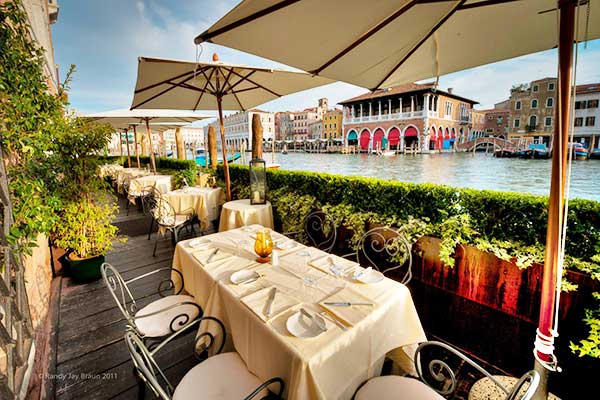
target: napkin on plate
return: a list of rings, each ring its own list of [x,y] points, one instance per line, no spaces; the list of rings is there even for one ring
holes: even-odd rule
[[[344,288],[323,300],[320,305],[346,323],[351,326],[355,325],[371,313],[376,305],[376,303],[371,300],[366,298],[354,290],[348,287],[344,287]],[[338,306],[326,305],[325,302],[366,302],[373,303],[373,305]]]
[[[267,322],[300,302],[291,296],[286,294],[280,290],[277,290],[271,308],[270,316],[267,318],[265,314],[267,301],[269,296],[269,293],[273,286],[270,286],[257,291],[241,298],[241,302],[243,303],[263,321]]]
[[[332,265],[341,269],[345,273],[346,273],[355,268],[359,267],[359,264],[353,261],[334,255],[328,255],[311,261],[310,265],[330,275],[335,275],[331,269]]]

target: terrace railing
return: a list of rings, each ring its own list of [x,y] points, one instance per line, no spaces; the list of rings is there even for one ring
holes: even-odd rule
[[[0,233],[0,256],[2,262],[0,266],[0,399],[16,399],[24,397],[26,378],[29,363],[33,358],[29,356],[34,351],[32,335],[33,331],[25,286],[24,269],[21,255],[15,253],[7,239],[13,222],[13,211],[9,193],[8,178],[5,167],[3,153],[0,147],[0,200],[2,208],[2,229]]]

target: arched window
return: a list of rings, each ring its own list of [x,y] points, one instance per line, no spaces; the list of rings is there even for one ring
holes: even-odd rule
[[[550,108],[553,107],[554,99],[552,97],[548,97],[550,98],[547,98],[546,103],[546,107]]]
[[[521,101],[517,101],[515,104],[515,108],[516,110],[520,110],[522,107]]]
[[[537,124],[537,117],[535,115],[531,115],[529,119],[529,124],[530,128],[534,128]]]
[[[538,106],[538,101],[537,99],[533,99],[531,102],[531,108],[537,108]]]

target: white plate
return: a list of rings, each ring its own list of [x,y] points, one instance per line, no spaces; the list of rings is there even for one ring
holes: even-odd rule
[[[195,238],[197,239],[193,239],[188,242],[188,246],[192,248],[196,248],[200,247],[205,246],[211,243],[210,239],[204,238]]]
[[[243,283],[251,279],[260,277],[260,276],[256,271],[245,269],[240,270],[234,273],[230,276],[230,281],[234,284],[238,284]]]
[[[325,331],[319,328],[314,321],[305,316],[299,311],[289,317],[286,323],[286,327],[290,334],[296,337],[301,338],[313,338],[318,336]]]
[[[367,269],[356,273],[352,276],[356,281],[361,282],[367,284],[371,284],[379,282],[384,279],[384,275],[380,272],[372,268]]]

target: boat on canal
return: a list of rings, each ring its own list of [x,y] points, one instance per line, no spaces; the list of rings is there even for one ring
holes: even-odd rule
[[[587,160],[589,156],[589,151],[583,144],[579,143],[571,143],[570,142],[569,147],[573,153],[573,158],[577,160]]]
[[[596,148],[590,153],[589,158],[592,159],[600,159],[600,148]]]
[[[197,165],[204,166],[206,165],[206,154],[201,154],[203,155],[196,155],[195,160]],[[230,156],[227,157],[227,162],[230,163],[240,158],[241,158],[241,153],[235,153],[234,155]],[[223,161],[222,157],[218,157],[218,163],[222,163]]]
[[[548,159],[551,157],[551,153],[550,149],[548,149],[546,145],[542,143],[543,144],[530,144],[529,147],[532,152],[531,156],[535,159]]]

